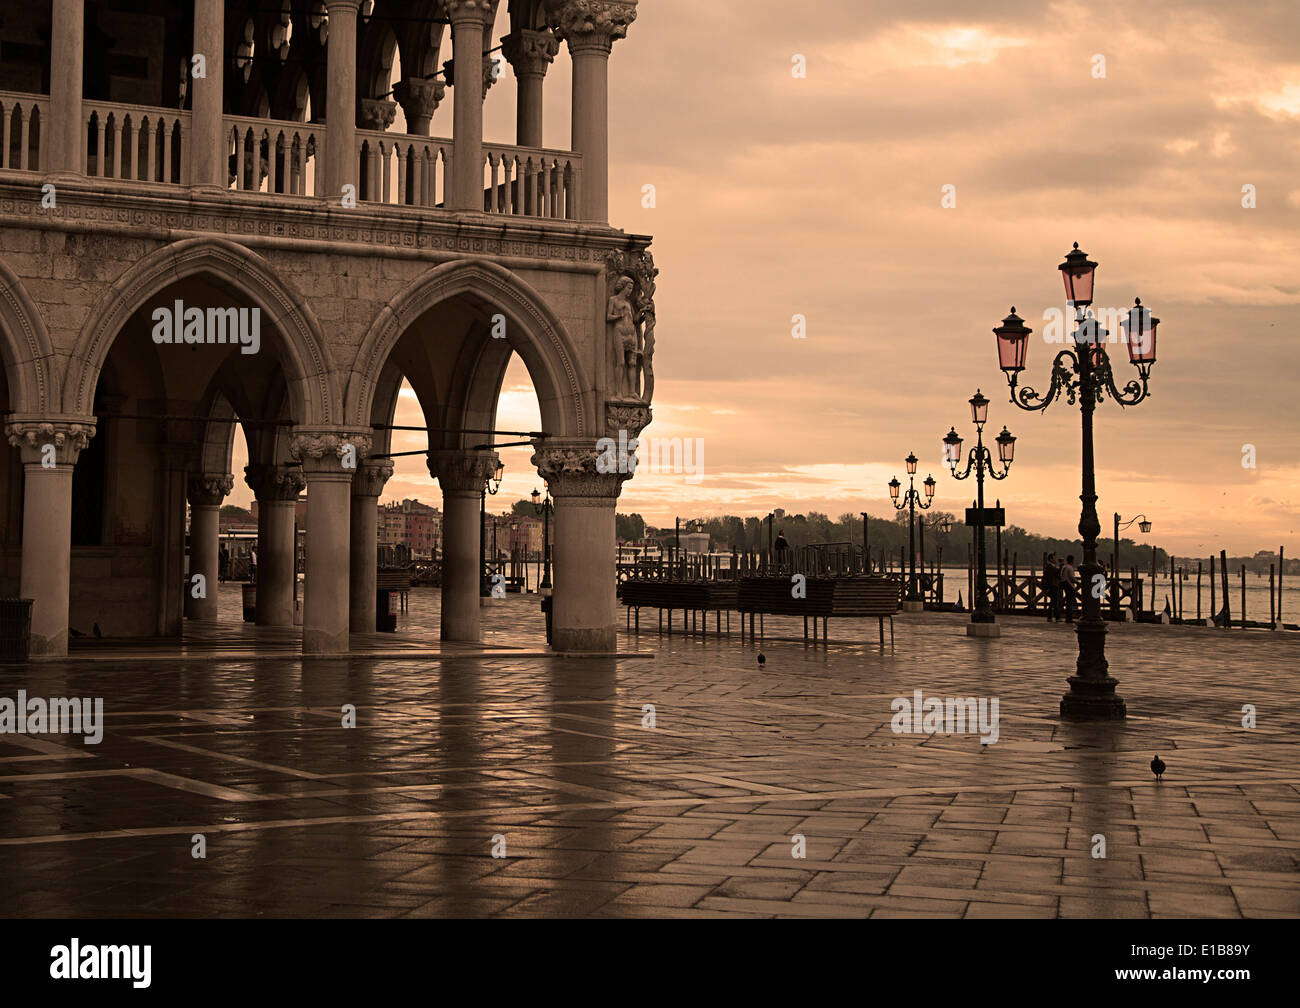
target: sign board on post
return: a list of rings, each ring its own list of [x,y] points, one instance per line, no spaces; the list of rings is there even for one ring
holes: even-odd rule
[[[991,508],[985,507],[983,511],[983,526],[988,527],[1005,527],[1005,511],[1002,507]],[[979,524],[979,508],[966,508],[965,525],[974,527]]]

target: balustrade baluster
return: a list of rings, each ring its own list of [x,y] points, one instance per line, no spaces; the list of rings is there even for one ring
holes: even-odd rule
[[[97,112],[95,114],[96,130],[96,169],[94,173],[95,177],[103,177],[105,173],[105,129],[106,123],[103,115]]]
[[[267,145],[268,175],[267,188],[268,194],[275,194],[277,186],[277,170],[276,159],[278,134],[268,130],[266,141]]]

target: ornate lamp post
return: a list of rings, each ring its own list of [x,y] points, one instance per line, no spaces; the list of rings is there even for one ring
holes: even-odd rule
[[[543,574],[539,587],[542,608],[545,615],[547,644],[551,643],[552,623],[551,592],[552,594],[550,544],[549,537],[549,519],[554,510],[554,506],[550,496],[548,487],[544,501],[540,492],[535,488],[531,495],[531,500],[536,513],[544,517]]]
[[[1114,515],[1114,548],[1112,556],[1111,575],[1112,582],[1111,589],[1111,613],[1113,619],[1119,620],[1119,579],[1118,560],[1119,538],[1120,531],[1129,527],[1137,522],[1142,533],[1145,534],[1151,532],[1152,522],[1143,514],[1137,516],[1121,525],[1121,516],[1117,511]],[[1134,584],[1134,594],[1136,588]]]
[[[950,518],[944,515],[927,522],[923,516],[917,519],[918,531],[918,550],[921,558],[922,574],[924,570],[925,550],[924,545],[924,531],[928,527],[932,530],[937,530],[946,536],[950,533],[952,525]]]
[[[1018,388],[1018,373],[1024,369],[1029,333],[1014,311],[995,329],[1000,367],[1006,374],[1013,404],[1027,411],[1043,411],[1064,391],[1069,404],[1080,403],[1082,431],[1082,509],[1078,528],[1083,540],[1082,591],[1082,618],[1077,625],[1078,651],[1076,674],[1069,679],[1070,690],[1060,701],[1060,716],[1072,720],[1121,720],[1127,715],[1123,699],[1114,692],[1118,681],[1109,674],[1105,651],[1106,626],[1101,616],[1100,569],[1096,557],[1096,540],[1100,530],[1096,501],[1093,431],[1093,413],[1107,392],[1121,406],[1134,405],[1146,399],[1151,368],[1155,362],[1157,320],[1138,298],[1123,324],[1130,362],[1137,368],[1138,378],[1125,384],[1123,391],[1117,389],[1106,347],[1108,333],[1086,309],[1092,304],[1096,264],[1075,245],[1060,267],[1068,301],[1075,309],[1077,327],[1073,334],[1074,348],[1059,351],[1053,361],[1049,391],[1043,396],[1028,387]]]
[[[976,586],[970,621],[967,626],[967,636],[995,637],[1000,635],[994,611],[989,604],[985,536],[984,480],[986,474],[996,480],[1006,479],[1014,457],[1014,446],[1016,439],[1005,427],[995,440],[998,446],[999,460],[1003,467],[1001,473],[995,468],[990,450],[982,442],[982,429],[987,420],[989,400],[978,390],[969,401],[972,419],[977,429],[977,445],[970,452],[965,470],[959,474],[956,469],[961,457],[963,439],[956,433],[954,425],[943,439],[944,455],[953,477],[959,480],[969,478],[973,471],[977,482],[976,517]]]
[[[552,587],[551,578],[549,531],[549,519],[554,510],[554,506],[549,493],[549,484],[544,501],[540,492],[535,488],[531,495],[531,500],[536,514],[544,518],[543,574],[538,591],[549,592]]]
[[[491,588],[484,558],[486,543],[486,513],[485,504],[487,494],[496,495],[499,491],[504,472],[504,464],[498,461],[495,471],[485,479],[481,500],[480,523],[480,566],[481,570],[480,585],[480,597],[490,597]]]
[[[909,488],[901,503],[899,499],[901,484],[895,476],[888,485],[892,502],[897,510],[909,509],[909,569],[908,592],[902,605],[903,611],[923,611],[924,601],[919,590],[916,567],[916,536],[915,527],[916,521],[915,510],[918,506],[923,509],[929,508],[932,504],[937,482],[929,474],[923,484],[925,491],[926,500],[922,502],[919,493],[915,490],[914,481],[918,460],[912,452],[905,460],[909,480]]]

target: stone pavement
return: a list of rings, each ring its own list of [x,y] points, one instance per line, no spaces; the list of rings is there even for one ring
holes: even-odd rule
[[[1055,711],[1075,658],[1071,628],[1022,617],[1006,619],[1001,640],[965,638],[961,615],[929,614],[897,618],[895,649],[878,646],[874,621],[833,621],[830,648],[805,646],[800,622],[768,620],[769,640],[622,634],[620,659],[531,658],[542,638],[536,599],[513,598],[486,613],[489,643],[518,650],[305,660],[280,647],[236,659],[217,652],[135,663],[88,658],[0,668],[0,696],[103,696],[107,724],[102,744],[85,746],[77,736],[0,735],[0,900],[8,916],[400,916],[404,915],[1258,917],[1300,915],[1300,718],[1295,703],[1300,635],[1132,625],[1112,625],[1107,650],[1130,712],[1125,726],[1062,726]],[[999,739],[985,748],[975,734],[894,734],[892,699],[923,695],[998,698]],[[411,622],[436,629],[436,593],[413,594]],[[1157,752],[1169,765],[1161,784],[1147,767]],[[342,705],[356,705],[357,728],[341,728]],[[190,856],[195,833],[206,837],[207,859]],[[1257,727],[1242,728],[1242,705],[1255,705]],[[1097,835],[1105,836],[1105,859],[1092,857]]]

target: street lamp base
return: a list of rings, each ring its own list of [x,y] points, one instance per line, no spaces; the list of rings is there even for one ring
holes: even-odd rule
[[[900,611],[910,613],[923,612],[925,608],[925,601],[918,600],[914,601],[910,600],[905,600],[900,603]]]
[[[1063,720],[1078,721],[1121,721],[1126,719],[1126,706],[1124,700],[1114,692],[1118,681],[1109,675],[1100,680],[1085,680],[1073,675],[1069,680],[1071,691],[1062,697],[1060,704],[1060,715]]]
[[[966,625],[966,632],[967,636],[983,638],[993,638],[1000,637],[1000,627],[997,623],[971,622]]]

